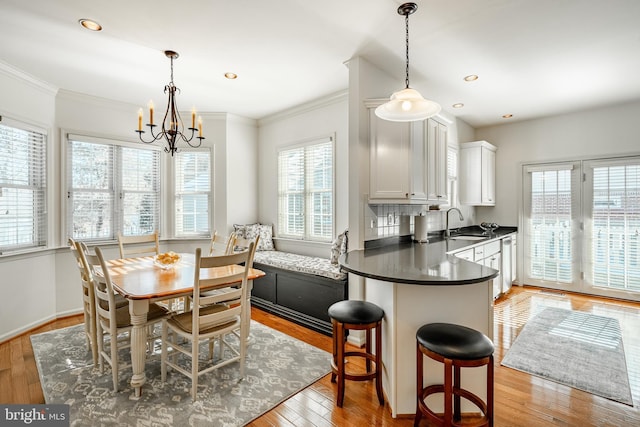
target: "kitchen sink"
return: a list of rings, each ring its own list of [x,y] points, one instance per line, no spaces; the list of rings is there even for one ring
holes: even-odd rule
[[[476,241],[483,240],[487,239],[487,236],[482,236],[462,235],[456,235],[458,236],[454,236],[450,237],[450,240],[457,240]]]

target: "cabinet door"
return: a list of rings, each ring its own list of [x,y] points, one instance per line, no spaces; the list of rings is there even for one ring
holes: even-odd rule
[[[481,190],[482,194],[482,203],[485,204],[491,205],[495,204],[495,151],[482,147],[482,186]]]
[[[411,176],[409,194],[409,198],[415,200],[427,200],[427,170],[426,165],[428,155],[426,142],[428,133],[425,125],[426,121],[422,122],[415,122],[411,123],[410,131],[411,149]]]
[[[432,119],[428,119],[425,123],[426,128],[427,142],[426,178],[427,200],[436,204],[447,202],[447,144],[448,130],[446,126]]]
[[[407,199],[409,195],[409,180],[410,166],[409,162],[410,144],[410,123],[386,121],[375,116],[374,109],[370,109],[370,199]]]
[[[468,261],[474,261],[474,253],[473,249],[469,249],[459,252],[455,253],[454,256],[458,258],[464,259]]]
[[[484,259],[484,265],[499,271],[499,273],[497,277],[493,279],[493,297],[494,299],[498,297],[502,291],[501,287],[502,287],[501,261],[501,253],[496,253]]]

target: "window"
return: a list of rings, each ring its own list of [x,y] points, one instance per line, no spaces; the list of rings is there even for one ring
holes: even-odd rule
[[[109,141],[86,137],[70,135],[68,140],[67,213],[68,228],[66,233],[75,239],[90,240],[116,240],[118,232],[128,235],[141,235],[151,233],[159,229],[160,188],[159,151],[154,149],[132,148],[116,141]]]
[[[31,129],[26,125],[1,117],[0,130],[0,253],[24,249],[47,246],[46,180],[46,132],[39,130]]]
[[[211,151],[180,151],[175,156],[175,229],[176,237],[210,235],[209,212],[211,193]]]
[[[587,270],[587,278],[593,286],[628,291],[640,291],[640,159],[623,161],[604,161],[588,164],[589,177],[592,181],[591,190],[591,202],[587,208],[591,211],[591,220],[588,234],[591,239],[590,250],[590,264]]]
[[[458,149],[452,146],[447,146],[447,180],[449,188],[448,189],[448,205],[454,207],[458,206],[457,194],[458,184]]]
[[[278,198],[279,236],[299,239],[319,241],[331,241],[333,232],[334,191],[333,186],[334,176],[333,159],[334,155],[333,138],[325,138],[302,145],[281,150],[278,155]]]
[[[560,164],[527,165],[524,169],[524,219],[523,223],[525,283],[535,285],[607,296],[640,300],[640,156],[609,159],[593,159]]]
[[[529,263],[528,274],[531,279],[545,281],[571,283],[574,279],[572,269],[573,253],[572,240],[572,219],[575,212],[572,212],[572,202],[571,167],[558,166],[554,168],[535,170],[530,170],[530,185],[529,190],[530,206],[527,227],[529,239],[528,246]]]

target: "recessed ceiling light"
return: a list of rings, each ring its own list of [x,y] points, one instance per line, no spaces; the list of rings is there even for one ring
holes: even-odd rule
[[[464,77],[464,80],[468,82],[477,80],[479,78],[478,75],[469,75]]]
[[[464,107],[464,104],[462,103],[456,103],[451,106],[454,108],[460,108]]]
[[[238,77],[237,74],[231,72],[227,72],[224,74],[225,78],[230,79],[236,79]]]
[[[93,20],[89,19],[79,19],[79,23],[86,29],[93,31],[100,31],[102,30],[102,26],[100,24]]]
[[[502,117],[506,119],[512,118],[513,116],[513,114],[504,114]]]

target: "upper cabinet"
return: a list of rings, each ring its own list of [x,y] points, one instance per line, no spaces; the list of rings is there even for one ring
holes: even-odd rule
[[[428,119],[422,122],[427,134],[425,144],[427,148],[426,169],[426,179],[427,199],[430,204],[442,204],[448,202],[447,167],[448,131],[447,126],[433,119]]]
[[[416,122],[393,122],[380,119],[374,113],[376,103],[369,106],[370,164],[370,182],[369,200],[373,203],[422,204],[441,204],[447,202],[447,127],[433,119]]]
[[[478,206],[495,206],[495,158],[497,148],[491,144],[485,141],[476,141],[474,142],[464,143],[460,144],[460,201],[462,204]]]

